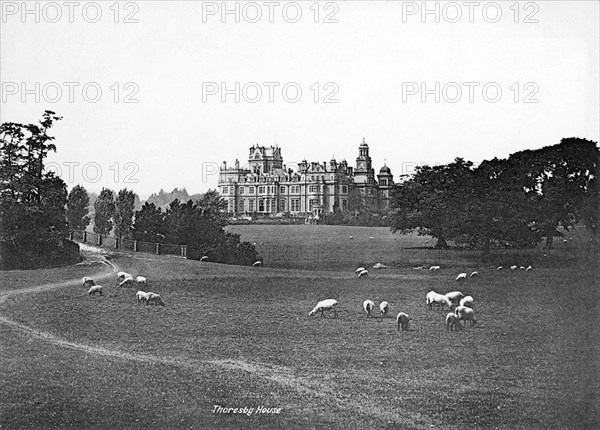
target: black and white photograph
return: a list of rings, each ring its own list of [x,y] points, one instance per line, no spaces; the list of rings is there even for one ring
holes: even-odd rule
[[[223,1],[10,1],[0,0],[0,429],[599,429],[600,421],[600,1],[369,1],[365,0]]]

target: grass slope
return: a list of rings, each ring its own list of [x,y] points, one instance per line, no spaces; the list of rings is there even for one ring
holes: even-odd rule
[[[105,280],[105,296],[89,297],[78,283],[59,289],[9,297],[0,307],[1,316],[52,336],[44,340],[2,323],[1,402],[2,428],[54,428],[58,427],[209,428],[400,428],[593,428],[598,426],[598,280],[596,268],[537,269],[526,273],[479,268],[481,276],[459,284],[454,279],[462,261],[455,259],[452,268],[434,272],[397,268],[373,272],[368,279],[357,279],[351,271],[322,271],[317,263],[308,270],[236,267],[142,254],[121,254],[112,260],[120,269],[149,277],[148,290],[160,293],[167,304],[166,308],[136,305],[134,288],[117,288],[115,279]],[[478,327],[447,333],[443,324],[446,311],[425,309],[424,297],[431,288],[441,293],[457,289],[474,296]],[[4,279],[24,287],[86,274],[75,266],[49,271],[3,273]],[[340,301],[340,319],[309,318],[307,314],[318,300],[331,297]],[[366,298],[391,302],[391,317],[366,319],[361,306]],[[281,414],[213,414],[214,405],[229,407],[282,407]],[[394,316],[401,310],[412,316],[411,332],[397,333]],[[340,270],[351,263],[337,260]]]

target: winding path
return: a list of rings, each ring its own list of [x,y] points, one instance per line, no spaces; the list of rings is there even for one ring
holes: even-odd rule
[[[152,355],[125,352],[115,349],[110,349],[69,341],[49,333],[29,327],[25,324],[14,321],[0,314],[0,323],[9,326],[27,336],[65,348],[90,354],[132,361],[173,366],[195,372],[199,372],[209,366],[241,372],[247,372],[289,388],[321,398],[334,403],[338,407],[352,411],[368,411],[367,414],[389,422],[404,423],[408,420],[412,421],[411,428],[421,428],[415,424],[424,417],[411,415],[406,412],[402,415],[393,410],[389,410],[381,407],[375,402],[366,398],[350,396],[323,383],[317,378],[301,377],[294,375],[293,369],[282,366],[264,364],[250,363],[239,360],[193,360],[183,357],[160,357]],[[23,294],[29,294],[72,286],[81,283],[79,278],[61,282],[47,284],[8,291],[0,296],[0,306],[4,304],[7,298]],[[105,279],[118,271],[118,266],[102,257],[101,262],[107,266],[107,270],[90,275],[93,279]]]

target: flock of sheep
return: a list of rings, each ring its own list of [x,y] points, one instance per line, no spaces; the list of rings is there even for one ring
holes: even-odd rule
[[[134,285],[140,286],[141,285],[147,285],[147,278],[143,276],[137,276],[134,278],[131,274],[124,272],[117,272],[117,282],[119,283],[119,287]],[[159,294],[151,292],[146,292],[139,290],[136,294],[137,304],[143,302],[147,305],[151,304],[165,306],[164,302]],[[101,296],[103,295],[103,286],[95,284],[95,281],[89,277],[83,277],[82,281],[84,289],[89,287],[88,294],[90,296],[94,296],[97,294]]]
[[[455,309],[446,315],[445,322],[446,329],[447,331],[464,329],[468,320],[470,326],[475,326],[477,323],[474,313],[474,301],[473,297],[469,295],[465,296],[461,291],[454,291],[444,294],[440,294],[432,290],[426,296],[426,303],[428,310],[432,310],[434,305],[438,308],[447,306],[449,310]],[[334,299],[327,299],[317,303],[314,309],[309,312],[309,316],[313,316],[320,311],[321,318],[325,318],[325,311],[333,311],[335,319],[338,315],[338,302]],[[407,313],[400,311],[396,317],[397,330],[407,331],[409,323],[411,319]],[[365,300],[363,303],[363,308],[366,314],[367,318],[371,317],[371,313],[375,307],[375,303],[371,300]],[[387,301],[382,301],[379,306],[382,321],[389,311],[390,306]],[[469,277],[476,277],[480,275],[477,271],[473,271],[470,275],[466,273],[457,274],[456,281],[461,281],[465,280]],[[359,278],[368,276],[368,270],[363,267],[358,267],[355,272]],[[440,266],[435,265],[429,268],[430,272],[440,270]],[[521,270],[529,271],[532,270],[532,266],[525,267],[520,265]],[[423,265],[412,269],[424,269]],[[510,270],[516,270],[517,266],[513,265]],[[382,268],[377,266],[382,263],[377,263],[373,268]],[[498,266],[495,270],[502,270],[502,266]],[[461,327],[461,321],[464,323]]]

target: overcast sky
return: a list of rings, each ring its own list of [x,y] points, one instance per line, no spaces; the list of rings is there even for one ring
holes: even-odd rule
[[[102,187],[134,189],[142,198],[161,189],[186,188],[191,193],[217,187],[216,170],[222,161],[247,163],[249,146],[279,144],[285,163],[346,159],[354,167],[359,145],[365,137],[377,172],[386,160],[396,180],[416,164],[446,163],[459,156],[475,162],[557,143],[565,136],[599,140],[599,1],[479,2],[428,2],[426,13],[421,2],[245,2],[226,2],[230,13],[223,14],[222,2],[88,2],[71,5],[55,2],[19,2],[3,2],[0,36],[2,96],[1,121],[36,122],[47,108],[65,117],[52,131],[58,150],[50,159],[70,188],[78,183],[97,193]]]

